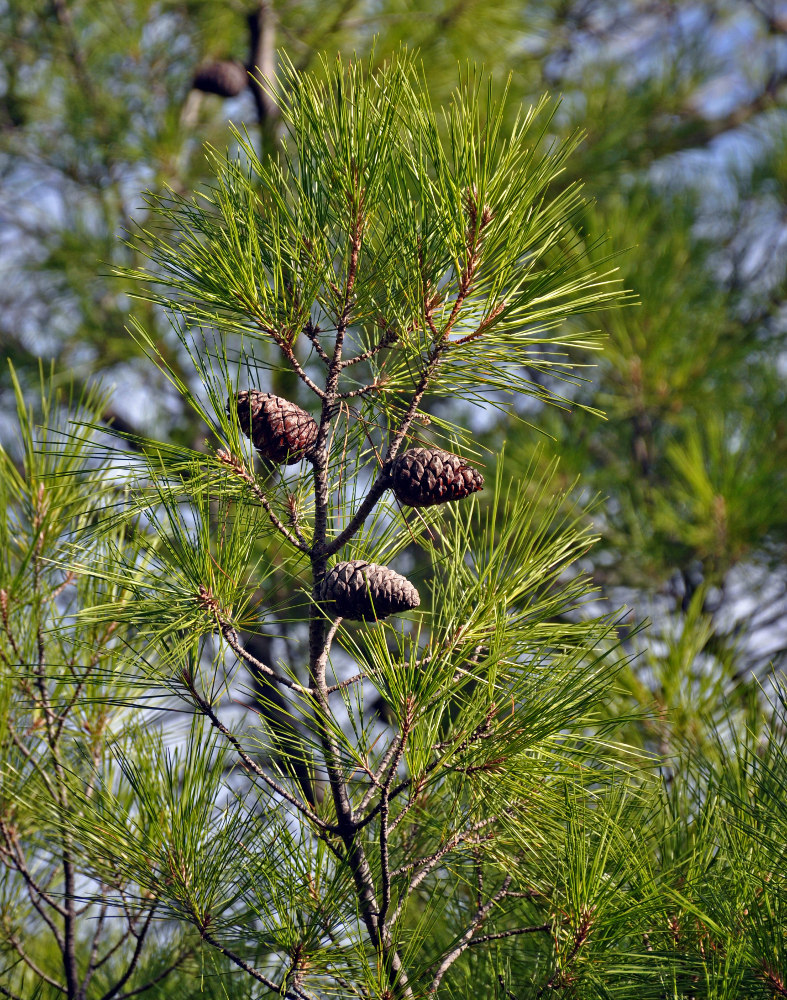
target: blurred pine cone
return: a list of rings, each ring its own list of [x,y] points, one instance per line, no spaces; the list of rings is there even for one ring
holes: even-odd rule
[[[282,397],[252,389],[242,391],[228,400],[227,408],[228,414],[235,407],[241,429],[246,436],[250,437],[262,458],[278,463],[294,464],[310,451],[317,437],[319,428],[314,419],[305,411]]]
[[[249,78],[246,68],[238,62],[224,60],[205,64],[197,69],[192,82],[192,88],[198,90],[223,97],[235,97],[248,85]]]
[[[420,598],[417,590],[406,578],[384,566],[360,560],[337,563],[327,574],[321,586],[319,594],[320,600],[328,605],[336,615],[353,620],[381,619],[395,613],[400,613],[419,606]]]
[[[461,457],[439,449],[413,448],[395,458],[391,472],[394,493],[402,504],[415,507],[425,507],[461,499],[481,489],[484,483],[482,474],[466,464]]]

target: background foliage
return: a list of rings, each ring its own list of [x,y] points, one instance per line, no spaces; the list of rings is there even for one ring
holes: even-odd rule
[[[197,408],[182,403],[199,385],[179,337],[152,302],[130,302],[128,280],[115,269],[143,266],[138,246],[119,243],[117,233],[150,219],[140,189],[189,197],[209,175],[202,144],[238,148],[226,119],[246,122],[255,153],[265,160],[280,129],[280,116],[251,89],[228,101],[188,89],[196,66],[208,58],[265,56],[275,43],[301,69],[320,71],[319,51],[356,52],[380,65],[404,42],[420,49],[434,101],[443,101],[455,84],[457,61],[482,61],[500,90],[511,72],[505,130],[519,109],[548,90],[564,97],[550,128],[561,139],[580,127],[586,132],[553,189],[566,191],[580,177],[592,199],[580,229],[590,256],[627,248],[615,261],[639,305],[572,320],[565,332],[577,340],[600,328],[607,339],[584,380],[567,384],[529,360],[515,374],[534,389],[514,422],[504,409],[463,405],[449,396],[428,404],[432,420],[462,423],[493,453],[506,438],[506,473],[524,485],[545,475],[555,453],[567,505],[600,494],[591,516],[601,543],[580,558],[611,607],[630,604],[630,627],[650,617],[652,626],[625,639],[633,656],[599,709],[626,726],[616,736],[662,755],[666,798],[600,819],[566,803],[553,883],[573,892],[571,913],[607,912],[613,927],[625,906],[652,907],[649,931],[618,960],[626,970],[636,951],[665,958],[653,995],[782,995],[785,945],[777,930],[784,895],[765,893],[781,863],[784,714],[778,679],[785,648],[784,497],[784,150],[785,12],[778,3],[559,3],[331,4],[6,2],[0,8],[2,76],[2,339],[27,399],[40,397],[37,357],[55,358],[55,380],[87,386],[98,373],[119,390],[92,405],[95,420],[129,432],[145,431],[203,453],[206,432]],[[269,578],[258,579],[247,627],[264,618],[266,632],[242,637],[261,659],[299,660],[307,638],[296,626],[284,567],[275,560]],[[254,677],[256,707],[267,706],[275,749],[305,738],[263,677]],[[616,968],[603,933],[592,934],[586,950],[594,996],[612,988]],[[464,971],[524,997],[525,972],[510,955],[492,969]],[[14,468],[23,461],[10,379],[3,375],[4,435]],[[305,401],[298,379],[269,369],[272,357],[260,349],[255,374],[277,392]],[[36,448],[28,448],[26,471],[13,488],[35,522]],[[582,932],[579,924],[554,946],[568,956]],[[535,491],[531,502],[551,517],[555,497]],[[140,357],[140,347],[163,362],[175,385]],[[652,837],[633,842],[627,828],[641,830],[650,814]],[[581,851],[596,822],[602,850]],[[574,401],[564,409],[542,405],[555,392]],[[552,618],[570,626],[578,612],[552,608]],[[133,440],[109,461],[132,462]],[[602,882],[626,890],[589,898]],[[675,953],[684,957],[682,980],[673,982]],[[148,338],[128,334],[129,311]],[[84,608],[106,598],[95,592],[79,598]],[[633,893],[632,871],[640,872],[642,893]],[[703,887],[697,897],[681,891],[686,884]],[[661,872],[656,883],[642,877],[643,870]],[[491,385],[483,401],[502,401]],[[740,933],[743,909],[752,932]],[[7,529],[17,538],[17,514]]]

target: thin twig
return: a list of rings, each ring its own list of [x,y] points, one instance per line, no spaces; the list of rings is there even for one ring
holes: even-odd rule
[[[381,906],[378,918],[379,924],[384,927],[390,904],[391,878],[389,862],[389,847],[388,843],[390,833],[388,821],[390,787],[405,748],[407,740],[414,717],[415,707],[414,701],[411,697],[406,705],[400,732],[401,734],[396,750],[391,759],[387,776],[384,781],[381,790],[380,826],[379,835],[381,873]]]
[[[415,793],[411,796],[397,814],[395,818],[390,825],[391,833],[395,830],[409,813],[417,804],[422,788],[422,784],[418,784],[415,789]]]
[[[410,427],[433,374],[437,367],[442,353],[443,347],[442,343],[435,346],[429,355],[407,410],[396,432],[390,440],[383,463],[381,472],[357,510],[344,529],[326,548],[326,555],[330,556],[336,552],[357,533],[386,489],[390,486],[389,470]]]
[[[260,316],[255,304],[246,302],[246,305],[250,310],[259,328],[272,339],[279,348],[292,369],[305,385],[320,398],[324,400],[325,392],[307,374],[300,364],[290,344],[273,328],[265,321],[264,317]]]
[[[412,777],[406,778],[399,782],[391,792],[389,797],[390,801],[397,797],[403,792],[415,784],[420,789],[427,776],[436,769],[444,764],[444,760],[438,759],[427,765],[421,775],[416,779]],[[360,820],[356,821],[356,828],[361,829],[373,820],[380,811],[380,803],[378,802],[369,813]],[[398,817],[394,824],[398,821]]]
[[[366,395],[370,392],[379,390],[383,387],[382,383],[375,379],[374,381],[356,389],[343,392],[337,394],[337,398],[344,400],[355,398]]]
[[[290,1000],[300,1000],[297,994],[285,989],[268,978],[262,973],[237,955],[214,939],[198,921],[197,927],[203,940],[221,953],[250,976],[264,985],[275,994]]]
[[[323,348],[319,341],[318,336],[321,331],[318,325],[312,324],[311,320],[308,320],[304,327],[302,332],[310,341],[321,360],[326,364],[330,364],[330,358]]]
[[[21,874],[25,883],[29,897],[33,906],[50,929],[58,946],[62,948],[62,938],[56,925],[42,904],[43,900],[59,913],[60,907],[31,876],[24,860],[24,856],[21,851],[21,847],[0,818],[0,828],[3,834],[3,838],[8,846],[4,848],[0,845],[0,855],[5,866]]]
[[[454,341],[450,345],[451,349],[470,343],[482,336],[494,323],[505,309],[507,305],[506,301],[502,301],[483,319],[475,331]]]
[[[126,929],[111,948],[99,959],[95,962],[94,966],[95,970],[99,968],[104,964],[117,952],[131,935],[132,931],[130,926],[127,926]]]
[[[118,994],[114,1000],[127,1000],[127,998],[138,995],[154,987],[165,978],[189,957],[193,954],[194,948],[189,947],[173,962],[162,970],[154,977],[142,985],[124,993]]]
[[[341,362],[342,369],[358,364],[371,358],[384,348],[392,346],[398,339],[398,334],[388,327],[385,331],[378,342],[374,346],[351,358]]]
[[[326,688],[326,694],[331,694],[344,689],[360,681],[367,679],[368,675],[364,673],[359,673],[343,681]]]
[[[319,829],[326,832],[338,832],[337,828],[332,826],[323,820],[304,803],[277,782],[262,769],[243,749],[238,739],[220,720],[209,703],[197,691],[192,680],[184,678],[188,688],[197,705],[213,726],[232,746],[248,770],[265,782],[270,788],[287,801]]]
[[[21,944],[15,936],[6,930],[5,939],[19,956],[21,960],[33,973],[37,977],[59,991],[65,994],[69,991],[61,984],[44,972],[27,954]]]
[[[436,992],[443,977],[450,967],[463,953],[469,947],[475,932],[483,922],[497,903],[504,898],[512,880],[512,876],[508,875],[505,879],[501,888],[489,901],[476,912],[472,925],[465,933],[452,950],[446,955],[441,963],[429,988],[430,993]]]
[[[382,472],[372,485],[355,513],[347,524],[343,531],[326,546],[326,556],[331,556],[341,549],[357,532],[366,520],[379,500],[390,485],[390,478],[386,472]]]
[[[22,1000],[24,999],[12,992],[1,984],[0,985],[0,995],[4,996],[10,1000]]]
[[[34,668],[35,682],[38,687],[46,737],[55,775],[55,801],[60,822],[59,834],[62,851],[59,859],[63,874],[63,944],[61,952],[68,996],[77,996],[79,976],[76,953],[77,917],[75,910],[75,874],[72,856],[72,842],[66,826],[70,810],[66,773],[61,759],[59,742],[61,729],[57,728],[57,721],[51,705],[46,680],[46,649],[42,619],[40,617],[36,630],[37,662]],[[41,554],[44,542],[48,500],[42,483],[36,499],[33,525],[39,533],[32,564],[33,572],[33,594],[39,597],[41,586]]]
[[[237,633],[229,623],[223,623],[221,633],[228,645],[238,657],[244,660],[265,676],[269,677],[277,683],[301,694],[312,696],[314,693],[312,688],[304,686],[279,673],[255,657],[245,649]]]
[[[530,926],[521,928],[474,937],[468,942],[468,946],[486,943],[490,941],[503,939],[526,934],[542,932],[551,932],[552,928],[552,924],[546,923],[546,924]]]
[[[97,918],[85,972],[80,988],[80,996],[87,996],[87,988],[94,973],[98,967],[96,960],[109,905],[105,899],[100,908],[98,918]]]
[[[784,980],[778,976],[776,972],[770,968],[766,966],[763,971],[763,977],[767,985],[776,996],[787,997],[787,987]]]
[[[13,652],[21,664],[23,659],[10,626],[9,613],[9,603],[8,592],[4,589],[0,589],[0,617],[2,621],[4,630],[7,636]]]
[[[484,880],[483,867],[481,853],[478,847],[473,850],[476,873],[476,884],[477,906],[479,909],[481,907],[483,898]]]
[[[216,459],[244,482],[268,515],[272,524],[287,541],[305,554],[310,553],[310,548],[303,538],[289,530],[273,510],[270,501],[252,474],[245,466],[240,459],[232,455],[224,449],[219,449],[216,453]]]
[[[65,909],[36,882],[27,866],[21,847],[13,833],[8,827],[4,819],[0,818],[0,831],[6,844],[14,866],[24,880],[29,890],[33,892],[61,917],[65,917]],[[49,925],[57,940],[58,930],[54,923],[50,923]],[[31,895],[31,901],[38,911],[39,910]],[[44,917],[48,922],[51,918]]]
[[[297,497],[293,494],[289,493],[287,499],[289,523],[296,537],[301,544],[309,548],[309,544],[302,532],[300,522],[297,506]]]
[[[407,888],[401,895],[398,903],[388,922],[388,927],[392,928],[396,923],[404,907],[406,899],[413,893],[428,875],[450,851],[484,827],[498,818],[494,816],[477,823],[467,831],[462,831],[456,834],[434,854],[426,858],[422,858],[402,866],[392,873],[391,877],[395,878],[420,865],[418,872],[412,877]],[[494,833],[489,833],[477,839],[475,844],[493,838]]]
[[[505,993],[507,1000],[519,1000],[512,991],[507,988],[503,974],[498,974],[497,979],[498,983]]]
[[[370,775],[373,783],[364,795],[358,807],[358,812],[363,812],[367,807],[373,796],[376,789],[380,788],[382,777],[392,758],[397,753],[401,734],[397,731],[376,771]]]
[[[494,815],[478,822],[466,830],[456,832],[433,854],[407,863],[394,871],[391,877],[397,877],[415,868],[419,868],[418,872],[411,880],[409,890],[411,891],[417,887],[442,858],[454,848],[482,829],[496,821],[498,817]]]
[[[562,965],[558,962],[549,979],[539,990],[536,996],[537,1000],[564,978],[564,974],[572,963],[588,938],[593,920],[593,909],[591,908],[582,912],[580,922],[574,933],[574,940],[572,948]]]
[[[108,991],[103,994],[100,1000],[112,1000],[119,992],[132,975],[137,965],[143,949],[145,939],[158,904],[154,902],[147,914],[147,915],[140,932],[134,932],[136,939],[136,945],[132,956],[124,973]]]
[[[118,626],[118,622],[111,622],[104,631],[103,635],[97,641],[97,647],[87,665],[75,685],[71,696],[65,704],[61,712],[56,734],[59,739],[66,721],[71,711],[77,703],[92,672],[98,664],[105,650],[105,645]],[[74,677],[78,676],[72,661],[69,666]]]

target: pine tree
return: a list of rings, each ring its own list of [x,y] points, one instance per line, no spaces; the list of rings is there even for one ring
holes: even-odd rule
[[[777,362],[784,345],[784,243],[780,225],[784,201],[784,130],[779,106],[786,79],[780,53],[786,24],[776,5],[708,0],[686,12],[654,0],[625,3],[534,3],[445,0],[439,4],[268,2],[157,4],[144,0],[39,3],[11,0],[0,10],[2,161],[6,194],[2,212],[11,234],[2,251],[9,276],[0,290],[0,334],[24,385],[36,386],[39,353],[84,379],[101,370],[122,388],[105,415],[118,428],[141,428],[192,444],[200,429],[166,385],[141,384],[136,350],[125,333],[128,288],[124,280],[95,272],[97,260],[130,266],[140,263],[115,234],[146,215],[136,195],[144,177],[188,195],[204,176],[202,141],[227,146],[226,115],[249,122],[261,156],[274,148],[277,111],[252,73],[246,90],[229,100],[192,88],[202,66],[257,66],[270,75],[281,44],[301,69],[313,66],[320,48],[365,54],[378,32],[375,60],[384,61],[404,39],[421,47],[432,97],[443,101],[452,86],[456,59],[483,62],[499,86],[513,70],[508,124],[521,102],[533,102],[547,87],[566,96],[552,127],[562,136],[579,124],[587,133],[558,185],[580,176],[598,202],[585,223],[591,231],[612,231],[614,246],[634,248],[622,262],[627,283],[640,295],[639,319],[592,317],[615,345],[588,385],[569,390],[575,401],[610,413],[606,423],[552,410],[532,415],[534,424],[559,438],[566,476],[583,475],[587,491],[611,497],[593,570],[613,601],[628,600],[638,619],[653,617],[665,640],[688,624],[685,613],[695,596],[698,615],[711,626],[712,657],[729,698],[750,697],[738,682],[783,661],[784,523],[778,498],[784,490],[784,392]],[[539,439],[501,420],[490,435],[494,441],[511,431],[525,468]],[[302,405],[299,380],[282,371],[274,391]],[[159,348],[175,367],[179,358],[176,340],[159,327]],[[135,315],[149,330],[158,326],[155,311],[138,301]],[[639,692],[671,712],[663,684]]]
[[[480,945],[469,946],[455,962],[440,988],[468,992],[480,982],[504,995],[533,996],[555,975],[550,988],[561,986],[584,995],[779,996],[784,989],[783,885],[773,873],[780,871],[779,836],[783,844],[783,809],[778,790],[785,788],[784,768],[778,752],[784,735],[784,711],[779,678],[766,675],[773,655],[781,656],[778,644],[784,532],[782,505],[784,478],[782,419],[783,390],[774,361],[784,340],[778,317],[783,288],[778,229],[768,241],[775,249],[759,273],[753,273],[750,253],[760,228],[778,218],[783,172],[778,115],[766,113],[778,99],[780,80],[778,65],[760,81],[754,78],[768,61],[751,58],[752,92],[727,115],[710,119],[702,112],[694,97],[718,73],[707,38],[730,22],[761,26],[758,51],[766,54],[784,29],[775,13],[724,4],[698,4],[697,20],[648,21],[658,4],[611,6],[600,19],[598,5],[590,3],[575,15],[563,5],[528,8],[527,37],[537,29],[542,49],[515,66],[516,72],[503,121],[508,129],[522,98],[542,89],[541,71],[570,95],[550,125],[551,132],[564,136],[578,118],[591,126],[590,134],[565,162],[563,172],[549,184],[552,197],[581,175],[599,202],[573,214],[577,238],[604,271],[606,250],[593,247],[593,236],[610,229],[614,248],[642,246],[618,258],[627,286],[634,289],[640,301],[638,308],[573,318],[561,331],[574,343],[585,340],[588,331],[600,326],[608,336],[604,353],[593,356],[602,366],[592,371],[591,382],[570,388],[571,412],[537,401],[567,391],[533,341],[532,366],[515,370],[516,377],[527,376],[531,393],[518,396],[521,415],[556,437],[561,460],[556,489],[545,489],[542,501],[529,484],[554,478],[550,447],[543,447],[543,436],[504,415],[480,443],[491,450],[476,452],[479,436],[471,416],[475,402],[506,397],[500,384],[485,385],[463,401],[459,382],[447,394],[427,393],[420,404],[419,432],[409,444],[459,452],[471,467],[483,468],[487,486],[476,498],[457,501],[453,513],[444,508],[406,509],[406,500],[388,488],[380,499],[383,513],[374,530],[391,530],[388,519],[406,518],[412,532],[396,556],[350,546],[341,555],[342,562],[394,566],[417,585],[421,606],[412,616],[426,636],[433,623],[418,616],[433,614],[433,600],[421,581],[431,581],[436,573],[432,561],[445,545],[444,517],[450,519],[468,504],[480,504],[478,518],[491,518],[488,538],[497,537],[509,517],[498,505],[488,510],[489,499],[498,496],[497,480],[513,477],[535,506],[528,515],[535,526],[577,516],[577,501],[597,490],[611,498],[606,507],[592,510],[593,530],[580,513],[581,528],[602,533],[601,544],[574,552],[616,605],[624,599],[635,603],[638,619],[648,610],[656,620],[650,631],[634,631],[626,650],[638,654],[595,699],[593,733],[616,721],[618,736],[657,754],[665,784],[663,797],[638,775],[647,789],[616,804],[612,798],[588,811],[584,783],[553,813],[549,836],[533,830],[534,838],[554,846],[550,904],[526,916],[535,928],[551,925],[555,951],[538,951],[539,933],[498,940],[505,949],[496,964],[476,958]],[[255,472],[252,445],[240,437],[232,443],[217,413],[240,388],[262,386],[319,418],[312,391],[289,365],[273,365],[271,356],[282,349],[266,340],[224,320],[217,364],[223,378],[215,379],[212,366],[194,379],[190,370],[192,356],[203,366],[201,339],[190,340],[185,328],[169,334],[142,302],[136,316],[150,332],[147,338],[164,357],[176,390],[165,393],[152,379],[152,367],[144,371],[149,398],[166,403],[167,412],[178,414],[170,430],[176,440],[194,442],[194,428],[211,427],[225,453],[221,468],[253,474],[257,488],[283,526],[294,532],[291,518],[311,526],[314,493],[310,482],[302,483],[303,466],[280,481],[278,472],[264,464]],[[307,720],[292,708],[290,690],[263,671],[281,655],[291,665],[307,659],[306,637],[302,627],[313,582],[304,561],[288,561],[275,533],[255,537],[253,560],[276,568],[249,582],[258,588],[238,636],[239,656],[249,675],[239,675],[249,688],[239,697],[263,713],[264,747],[257,746],[259,758],[275,775],[284,773],[303,802],[315,808],[326,798],[325,776],[314,771],[315,735]],[[126,246],[121,259],[112,248],[117,205],[115,179],[90,156],[77,154],[95,172],[81,179],[87,187],[99,184],[108,221],[106,236],[78,274],[74,269],[81,237],[78,226],[58,227],[58,250],[46,264],[49,275],[67,273],[67,287],[91,290],[69,298],[72,316],[75,302],[100,307],[91,322],[96,342],[102,344],[113,329],[113,359],[122,364],[132,355],[131,341],[121,332],[125,319],[126,277],[95,280],[95,257],[127,263],[139,259],[138,251]],[[487,65],[494,68],[496,56],[521,59],[518,5],[504,5],[478,19],[471,3],[440,13],[441,37],[421,12],[416,19],[430,69],[429,84],[434,93],[445,93],[447,71],[470,37],[485,49]],[[716,203],[674,190],[692,180],[687,158],[675,157],[676,152],[704,147],[716,137],[749,122],[760,143],[752,172],[727,176],[739,200],[722,216]],[[162,442],[155,448],[130,434],[115,462],[141,469],[142,478],[167,492],[174,482],[199,480],[205,460],[202,428],[195,453],[173,450]],[[347,435],[347,454],[361,453],[349,470],[336,475],[336,486],[357,504],[372,481],[366,478],[381,417],[367,413],[359,400],[350,401],[337,419]],[[207,15],[211,25],[215,51],[205,51],[205,60],[240,55],[248,40],[246,19],[208,5],[191,5],[180,25],[192,29]],[[664,40],[664,74],[645,72],[632,83],[629,52],[617,53],[611,39],[636,35],[640,24],[651,25],[640,38]],[[343,44],[353,33],[344,27],[334,36],[323,36],[313,10],[290,4],[286,11],[278,5],[282,34],[297,52],[303,38],[331,38]],[[392,696],[366,688],[362,712],[355,713],[381,742],[402,730]],[[149,112],[147,120],[170,123],[169,141],[173,148],[190,143],[190,115],[196,115],[200,130],[206,125],[205,112],[223,107],[218,98],[205,97],[199,107],[189,98],[186,118]],[[189,549],[196,549],[194,524],[202,524],[207,539],[217,522],[217,496],[209,492],[202,508],[179,508],[176,534]],[[53,335],[59,322],[58,300],[30,284],[5,284],[13,294],[3,315],[10,335],[24,345],[29,327],[17,322],[23,290],[54,306]],[[340,626],[336,640],[336,683],[346,679],[339,650],[348,629],[352,640],[349,653],[363,667],[378,649],[367,637],[368,623]],[[582,628],[579,611],[570,602],[545,608],[543,622],[556,635]],[[29,99],[31,77],[20,74],[14,91],[14,47],[6,46],[8,113],[19,116],[13,97]],[[325,351],[327,335],[306,329],[295,343],[296,361],[311,374],[318,343]],[[45,51],[39,46],[67,39],[62,20],[25,33],[30,53]],[[161,158],[178,191],[189,192],[199,173],[196,159],[187,160],[195,172],[187,180],[179,170],[185,160],[171,152]],[[430,912],[427,923],[436,941],[453,942],[457,908],[447,907],[444,922]],[[181,63],[175,46],[161,57],[186,87],[203,50]],[[15,607],[14,639],[37,614],[38,602],[20,595]],[[49,830],[53,823],[39,812],[28,813],[26,831]],[[353,420],[359,415],[370,424],[365,454],[351,446],[362,434]],[[35,115],[64,92],[56,82],[46,102],[27,102],[26,114]],[[163,780],[178,783],[184,774],[182,757],[163,772]],[[707,158],[699,186],[706,189],[710,170],[724,170],[720,157]],[[6,584],[23,578],[30,566],[22,556],[6,577]],[[462,716],[463,695],[449,702],[446,717],[453,724]],[[493,459],[503,437],[509,436],[505,466],[496,470]],[[103,98],[124,105],[123,91],[116,79]],[[377,48],[379,62],[396,46],[395,36],[387,36]],[[135,642],[140,621],[123,623],[124,642]],[[182,230],[185,209],[180,204],[171,217],[175,233]],[[75,78],[71,104],[91,98]],[[181,982],[186,995],[191,995],[191,972],[186,961]],[[158,678],[158,655],[145,648],[153,678]],[[15,915],[20,903],[15,886],[5,910]],[[93,33],[88,62],[94,70],[99,36]],[[45,158],[66,147],[55,142],[37,151]],[[549,964],[549,975],[538,979],[532,971],[536,962]],[[371,368],[352,390],[371,384],[378,371]],[[606,423],[578,404],[606,410],[610,418]],[[220,304],[213,303],[202,319],[211,327]],[[136,767],[136,741],[130,736],[125,751]],[[139,508],[145,528],[152,508],[135,498]],[[102,116],[86,115],[80,104],[75,118],[101,123]],[[235,336],[243,336],[244,364],[239,366]],[[74,660],[74,652],[48,655],[51,662]],[[225,145],[219,114],[213,122],[220,147]],[[136,674],[140,664],[130,655],[123,672]],[[9,538],[16,538],[18,514],[10,514]],[[776,706],[770,719],[759,710],[770,698]],[[157,780],[150,779],[158,801],[168,801]],[[72,62],[79,49],[65,46],[59,54]],[[235,36],[232,44],[220,49],[228,24]],[[375,365],[395,347],[382,347],[370,361]],[[589,63],[582,50],[590,42],[598,57]],[[205,380],[212,385],[209,407],[200,388]],[[362,347],[375,347],[384,338],[381,330]],[[4,138],[19,143],[23,134],[7,129]],[[207,784],[214,789],[222,779],[219,767]],[[397,398],[390,398],[391,421],[399,414]],[[159,135],[154,144],[160,152],[167,148],[166,136]],[[414,21],[393,21],[412,34]],[[106,784],[114,789],[120,779],[107,772]],[[237,974],[223,981],[242,991]],[[419,547],[427,524],[430,533],[425,551]],[[117,494],[106,493],[105,507],[117,503]],[[129,445],[143,449],[136,460],[127,452]],[[243,199],[243,186],[238,182],[231,197]],[[90,140],[102,148],[107,137],[90,135]],[[44,131],[31,128],[24,136],[42,138]],[[166,591],[178,606],[178,586]],[[303,596],[299,605],[293,580],[298,580]],[[569,488],[580,474],[582,492]],[[296,683],[309,687],[308,677],[302,672]],[[60,163],[66,176],[74,157]],[[167,991],[181,988],[170,975]],[[45,967],[62,976],[56,961]],[[180,408],[194,393],[198,403]],[[352,40],[364,48],[363,31]],[[90,563],[88,550],[75,561]],[[128,145],[117,163],[128,162]],[[477,532],[480,519],[463,531]],[[554,914],[567,918],[565,924],[554,923]],[[388,14],[379,6],[380,26]],[[226,957],[215,956],[219,972]],[[126,567],[122,581],[135,578]],[[81,5],[69,6],[78,19]],[[376,629],[388,630],[395,617]],[[309,360],[299,344],[314,352]],[[9,662],[13,668],[17,661],[12,649]],[[98,477],[90,482],[98,496]],[[608,763],[601,749],[593,753]],[[50,585],[56,591],[63,575]],[[159,531],[169,539],[172,528]],[[762,622],[767,634],[755,632]],[[104,417],[113,415],[105,402]],[[27,361],[24,349],[16,360]],[[754,808],[761,799],[768,808]],[[121,531],[122,519],[111,530]],[[763,638],[771,644],[763,653]],[[164,517],[166,505],[155,512]],[[156,466],[152,477],[147,462]],[[242,433],[242,412],[237,414]]]
[[[544,344],[564,345],[563,318],[621,297],[613,274],[593,268],[573,238],[572,220],[583,204],[576,186],[550,196],[550,185],[576,143],[549,144],[549,107],[532,108],[507,135],[488,87],[469,76],[441,116],[431,109],[409,59],[402,57],[374,75],[357,64],[326,67],[324,80],[289,72],[288,155],[263,163],[239,134],[245,159],[216,158],[217,183],[199,202],[174,197],[156,204],[163,225],[137,236],[151,261],[147,293],[166,305],[198,388],[181,383],[141,327],[136,334],[211,433],[205,452],[140,440],[124,497],[75,537],[67,571],[108,594],[75,613],[81,627],[132,634],[114,670],[147,690],[126,698],[139,718],[161,696],[177,701],[193,720],[176,750],[154,733],[112,744],[121,777],[94,758],[57,776],[72,809],[50,795],[29,803],[94,885],[87,904],[102,908],[119,877],[138,888],[132,901],[146,923],[154,912],[200,937],[203,959],[224,958],[271,991],[293,998],[347,989],[365,996],[413,996],[457,989],[472,968],[491,989],[513,947],[524,974],[543,991],[572,978],[595,915],[581,899],[564,911],[555,892],[549,834],[571,812],[584,825],[587,790],[620,787],[630,768],[623,751],[588,731],[592,712],[615,675],[614,615],[556,627],[550,619],[583,603],[588,584],[567,571],[591,539],[569,519],[534,519],[551,477],[519,490],[499,476],[482,511],[469,489],[446,495],[456,470],[480,463],[467,430],[443,421],[421,421],[423,399],[432,393],[472,401],[483,387],[522,392],[504,359],[537,346],[532,363],[556,371],[562,362],[544,356]],[[254,591],[275,575],[284,600],[280,614],[302,624],[303,638],[290,663],[260,662],[240,639],[256,622]],[[299,731],[285,746],[264,721],[237,729],[227,714],[244,685],[243,665],[279,686]],[[251,386],[265,379],[258,344],[270,344],[313,394],[313,418]],[[409,474],[435,503],[401,503],[402,457]],[[393,734],[363,710],[367,697],[380,697],[395,722]],[[412,581],[389,564],[414,565],[413,546],[428,569]],[[431,448],[429,463],[417,470],[409,444]],[[302,364],[293,347],[302,336],[311,348]],[[128,548],[114,541],[119,531],[135,539]],[[10,809],[24,797],[11,782]],[[263,446],[262,469],[255,471],[254,450]]]

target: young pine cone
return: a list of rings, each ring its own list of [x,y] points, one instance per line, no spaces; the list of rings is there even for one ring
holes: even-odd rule
[[[381,619],[395,613],[400,613],[419,606],[420,598],[417,590],[406,578],[384,566],[360,560],[337,563],[327,574],[320,588],[319,597],[338,616],[354,620]]]
[[[461,499],[481,489],[484,483],[482,474],[466,464],[461,457],[439,449],[423,448],[413,448],[395,458],[391,472],[393,490],[400,503],[414,507],[425,507]]]
[[[298,406],[281,397],[253,389],[239,392],[235,397],[230,397],[227,406],[228,414],[235,406],[241,429],[246,436],[250,437],[262,458],[278,463],[294,464],[307,454],[314,444],[318,434],[318,425],[312,417]]]
[[[246,68],[236,61],[223,60],[206,64],[198,68],[192,82],[192,88],[198,90],[226,98],[237,96],[248,84],[249,77]]]

